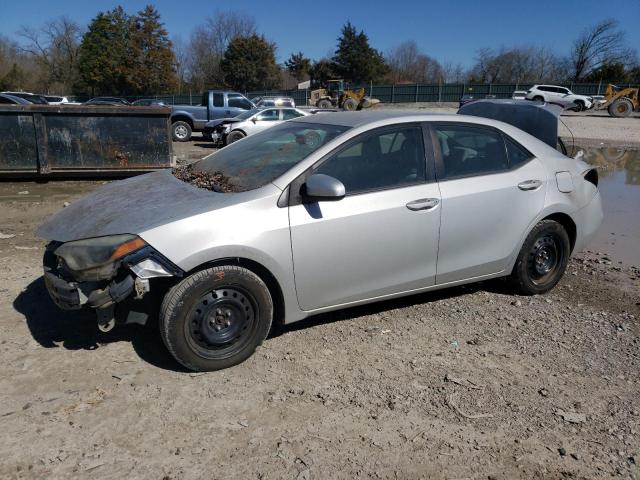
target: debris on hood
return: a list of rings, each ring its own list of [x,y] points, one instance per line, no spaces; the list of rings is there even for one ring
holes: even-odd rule
[[[196,187],[209,190],[220,193],[228,193],[239,190],[231,182],[229,177],[218,171],[211,173],[204,171],[196,171],[193,164],[187,164],[189,165],[178,166],[172,170],[172,174],[177,178]]]

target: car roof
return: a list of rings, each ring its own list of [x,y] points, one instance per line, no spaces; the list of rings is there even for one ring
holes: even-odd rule
[[[346,112],[319,112],[312,116],[290,120],[310,123],[328,124],[349,127],[356,127],[387,120],[408,118],[406,120],[413,119],[416,121],[439,120],[451,120],[460,121],[460,116],[452,114],[428,113],[421,111],[397,110],[399,111],[387,110],[362,110],[364,111]]]
[[[30,104],[32,103],[25,99],[24,98],[15,96],[8,93],[0,93],[0,97],[2,97],[10,100],[16,103],[16,104],[25,105]]]

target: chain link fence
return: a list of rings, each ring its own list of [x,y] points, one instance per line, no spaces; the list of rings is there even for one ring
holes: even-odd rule
[[[524,84],[483,84],[461,83],[459,84],[439,84],[355,85],[349,87],[355,89],[364,88],[367,96],[378,99],[384,103],[453,102],[458,102],[463,95],[472,95],[478,98],[493,96],[497,98],[511,98],[515,91],[526,91],[534,85],[530,83]],[[131,102],[143,99],[153,99],[161,101],[168,105],[200,105],[202,97],[201,91],[177,94],[128,96],[122,97]],[[262,90],[241,92],[250,99],[261,96],[283,96],[292,97],[298,106],[306,105],[310,96],[310,89],[295,90]],[[598,95],[603,95],[607,87],[607,83],[561,83],[556,85],[568,88],[577,94],[593,96]],[[91,96],[71,96],[69,101],[82,102],[89,100]],[[638,85],[628,84],[615,84],[620,87],[637,87]]]

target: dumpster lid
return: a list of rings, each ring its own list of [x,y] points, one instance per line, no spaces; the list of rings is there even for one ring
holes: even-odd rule
[[[542,141],[555,149],[558,141],[558,119],[563,109],[561,105],[550,103],[539,103],[526,100],[500,99],[484,99],[471,102],[464,105],[458,110],[457,114],[475,116],[493,119],[507,123],[526,132]]]

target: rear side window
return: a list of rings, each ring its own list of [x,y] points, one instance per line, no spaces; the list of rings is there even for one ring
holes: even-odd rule
[[[223,94],[221,93],[214,93],[213,96],[213,106],[216,107],[224,107],[224,101]]]
[[[283,120],[286,120],[296,118],[301,116],[303,115],[298,112],[294,110],[293,110],[284,109],[286,110],[283,110]]]
[[[484,175],[507,170],[509,166],[505,145],[502,135],[497,131],[480,127],[456,125],[435,125],[435,130],[442,157],[442,167],[439,173],[439,180],[471,176]]]
[[[528,162],[533,156],[531,153],[519,144],[510,138],[505,136],[506,147],[509,163],[510,168],[517,168],[522,165]]]

